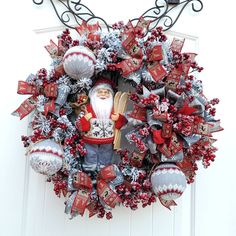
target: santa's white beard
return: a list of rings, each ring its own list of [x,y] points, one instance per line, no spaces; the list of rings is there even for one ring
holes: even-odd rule
[[[113,96],[109,96],[111,97],[105,99],[101,99],[98,97],[97,96],[95,92],[90,98],[91,105],[93,110],[95,113],[97,118],[105,121],[109,119],[112,111],[113,103]]]

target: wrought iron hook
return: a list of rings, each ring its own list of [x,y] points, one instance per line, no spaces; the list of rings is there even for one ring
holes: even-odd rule
[[[162,26],[164,31],[166,31],[173,27],[186,7],[191,4],[192,11],[196,12],[200,12],[203,8],[203,4],[201,0],[185,0],[178,3],[170,3],[170,0],[155,0],[155,6],[145,11],[142,15],[145,19],[151,20],[151,23],[149,27],[149,32],[157,26]],[[49,0],[51,3],[56,14],[61,23],[64,24],[67,28],[76,29],[75,22],[78,26],[82,21],[88,22],[92,20],[96,20],[102,23],[105,28],[109,31],[113,27],[108,24],[106,20],[101,17],[97,16],[85,5],[81,3],[81,0]],[[55,4],[56,1],[60,3],[65,10],[60,13]],[[41,6],[44,2],[44,0],[33,0],[34,3]],[[135,23],[140,18],[135,18],[130,21]],[[178,14],[173,15],[174,10]]]

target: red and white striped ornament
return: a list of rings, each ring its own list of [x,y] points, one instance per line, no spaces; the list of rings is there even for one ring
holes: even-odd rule
[[[161,163],[155,170],[151,177],[151,181],[153,190],[158,196],[160,198],[167,201],[172,200],[174,200],[181,196],[184,191],[186,187],[186,178],[184,174],[178,166],[177,166],[173,163]]]
[[[46,140],[41,141],[34,144],[31,148],[28,154],[28,156],[30,160],[30,164],[33,169],[37,172],[41,174],[47,175],[49,176],[54,174],[60,170],[62,166],[64,155],[63,149],[62,148],[59,144],[54,141],[50,139],[46,139]]]

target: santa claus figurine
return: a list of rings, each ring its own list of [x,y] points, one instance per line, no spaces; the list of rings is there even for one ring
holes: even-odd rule
[[[76,126],[83,134],[82,138],[84,142],[87,153],[84,160],[83,166],[85,171],[92,171],[99,170],[103,167],[109,165],[112,161],[113,151],[114,129],[120,129],[127,123],[127,119],[123,115],[114,113],[113,110],[113,102],[114,92],[110,80],[104,78],[100,78],[95,84],[89,92],[90,104],[86,104],[85,115],[76,121]]]

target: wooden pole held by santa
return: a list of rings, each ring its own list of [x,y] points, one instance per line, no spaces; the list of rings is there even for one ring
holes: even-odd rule
[[[118,92],[117,92],[114,99],[114,112],[117,114],[121,114],[122,116],[125,112],[127,107],[128,98],[129,96],[127,92],[122,92],[124,93]],[[121,131],[117,129],[115,129],[114,135],[114,139],[113,143],[114,145],[114,149],[118,150],[120,149],[121,137]]]

